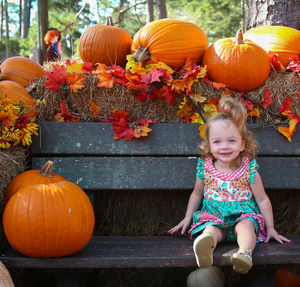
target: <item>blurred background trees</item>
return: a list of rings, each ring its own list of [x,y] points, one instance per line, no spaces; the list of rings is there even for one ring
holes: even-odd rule
[[[1,60],[14,55],[22,55],[28,57],[32,57],[40,51],[41,56],[45,48],[43,38],[48,27],[56,28],[61,31],[62,37],[63,58],[78,57],[78,43],[81,33],[88,27],[97,23],[105,24],[107,16],[112,15],[115,25],[124,29],[132,36],[145,24],[156,19],[167,18],[176,18],[188,20],[198,25],[206,34],[210,43],[222,38],[234,36],[239,28],[247,29],[259,25],[284,25],[300,29],[300,0],[292,0],[203,0],[118,0],[114,1],[98,0],[0,0],[0,56]]]

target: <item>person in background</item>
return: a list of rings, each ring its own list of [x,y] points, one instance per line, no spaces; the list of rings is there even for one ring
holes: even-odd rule
[[[61,43],[60,38],[61,40],[61,35],[60,31],[54,28],[49,28],[46,34],[45,35],[44,40],[47,46],[46,55],[46,61],[57,61],[61,59],[62,50],[61,49]]]

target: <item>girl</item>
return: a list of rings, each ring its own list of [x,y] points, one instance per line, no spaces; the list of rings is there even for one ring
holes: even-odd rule
[[[257,170],[257,164],[254,158],[257,150],[257,144],[250,131],[246,128],[247,110],[238,97],[225,96],[220,99],[219,108],[220,112],[209,119],[206,125],[205,139],[200,146],[200,151],[203,157],[198,160],[196,181],[194,189],[190,197],[184,219],[180,223],[169,230],[170,234],[180,231],[183,235],[190,224],[193,216],[193,223],[189,232],[194,241],[193,248],[198,266],[202,268],[207,268],[213,264],[213,252],[217,244],[225,240],[237,240],[240,249],[231,256],[234,271],[241,273],[247,273],[252,266],[252,253],[257,241],[268,242],[271,237],[280,243],[291,241],[278,234],[274,227],[272,207],[269,199],[265,192],[261,178]],[[204,194],[203,204],[201,211],[196,211],[202,200]]]
[[[49,28],[49,29],[45,35],[44,40],[47,46],[48,46],[46,52],[46,61],[57,61],[61,59],[62,50],[61,49],[61,40],[60,42],[61,35],[60,31],[54,28]]]

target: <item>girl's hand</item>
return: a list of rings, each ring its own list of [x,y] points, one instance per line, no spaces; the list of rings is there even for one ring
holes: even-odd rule
[[[181,234],[184,234],[188,227],[189,227],[190,223],[191,220],[187,218],[184,218],[180,223],[172,228],[167,232],[170,234],[174,234],[172,233],[179,232],[181,229]]]
[[[283,236],[277,233],[277,232],[274,228],[270,228],[268,229],[267,230],[267,234],[266,238],[264,242],[266,243],[269,242],[270,239],[273,238],[278,242],[282,244],[284,242],[288,242],[289,244],[290,240]]]

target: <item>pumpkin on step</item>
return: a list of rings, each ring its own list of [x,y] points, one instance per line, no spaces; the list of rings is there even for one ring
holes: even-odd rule
[[[300,276],[291,270],[289,269],[283,268],[281,268],[276,271],[276,287],[299,287],[300,285]]]
[[[7,189],[4,195],[4,202],[7,203],[12,196],[22,187],[29,185],[47,183],[52,183],[64,180],[66,179],[60,175],[51,172],[54,166],[53,162],[49,160],[44,165],[40,170],[28,170],[23,172],[19,174],[15,177],[12,180],[8,185]]]
[[[257,88],[265,82],[269,75],[270,69],[270,61],[266,52],[261,47],[249,40],[243,40],[243,34],[241,30],[239,30],[235,38],[227,38],[218,40],[207,49],[204,55],[202,65],[207,65],[207,70],[209,78],[214,81],[226,84],[231,89],[239,91],[248,91]]]
[[[172,67],[182,67],[185,63],[188,57],[189,57],[192,63],[200,64],[203,54],[208,45],[208,41],[204,32],[196,25],[189,21],[174,19],[161,19],[149,23],[142,27],[134,36],[131,49],[132,53],[134,53],[133,58],[138,62],[144,62],[153,63],[161,61]]]
[[[130,49],[132,41],[131,37],[128,32],[123,29],[113,26],[112,18],[108,17],[106,25],[98,24],[91,26],[84,31],[81,36],[79,40],[79,53],[82,60],[86,62],[90,62],[94,64],[101,63],[108,65],[116,64],[121,66],[125,66],[126,62],[126,56],[130,53]]]
[[[73,254],[81,250],[89,241],[93,233],[95,218],[92,205],[86,193],[77,185],[65,180],[53,183],[30,185],[25,186],[19,189],[11,198],[4,209],[3,218],[3,227],[6,238],[13,248],[25,255],[33,257],[59,257]]]
[[[16,82],[25,88],[29,86],[32,83],[36,81],[40,78],[44,76],[45,72],[42,66],[33,60],[25,57],[18,56],[8,58],[1,63],[0,70],[0,79],[4,80],[8,80]]]

